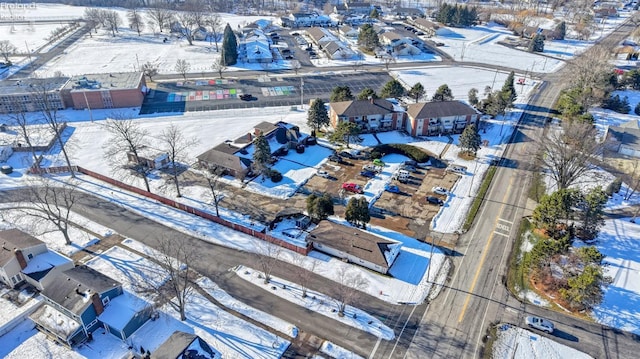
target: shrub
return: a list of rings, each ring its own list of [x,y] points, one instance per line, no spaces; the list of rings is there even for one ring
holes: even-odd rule
[[[282,174],[279,171],[275,170],[270,170],[269,174],[269,178],[270,178],[272,182],[276,183],[281,181],[283,178]]]
[[[423,163],[429,161],[430,158],[434,158],[434,155],[424,150],[417,147],[405,144],[382,144],[377,146],[372,150],[371,155],[372,158],[380,158],[384,155],[389,154],[399,154],[404,155],[419,163]]]
[[[622,183],[622,179],[617,177],[614,181],[609,184],[605,190],[605,192],[610,198],[614,193],[618,193],[620,191]]]

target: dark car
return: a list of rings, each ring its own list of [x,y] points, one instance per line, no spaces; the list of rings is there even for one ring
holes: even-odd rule
[[[400,193],[399,187],[395,185],[389,185],[389,184],[385,186],[385,191],[392,193]]]
[[[289,35],[293,36],[299,36],[301,35],[297,32],[294,32]]]
[[[240,94],[240,99],[244,101],[251,101],[253,98],[254,97],[250,94],[242,94],[241,96]]]
[[[333,162],[342,163],[344,162],[343,158],[341,156],[334,154],[333,154],[328,157],[329,161]]]
[[[341,151],[339,154],[340,156],[351,159],[355,159],[355,155],[354,157],[350,152],[346,151]]]
[[[360,171],[360,175],[364,177],[371,178],[375,177],[376,173],[372,171],[364,170],[362,171]]]
[[[427,196],[426,199],[428,203],[441,206],[445,203],[441,200],[442,199],[432,196]]]
[[[309,146],[310,145],[315,145],[317,142],[316,137],[310,136],[305,139],[305,144]]]

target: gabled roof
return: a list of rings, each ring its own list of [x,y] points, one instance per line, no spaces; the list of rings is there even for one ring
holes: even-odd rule
[[[0,266],[3,266],[13,258],[15,258],[15,251],[18,249],[23,249],[45,244],[44,242],[18,229],[10,229],[6,230],[0,231]]]
[[[339,51],[341,51],[343,48],[340,44],[334,41],[329,41],[331,42],[328,42],[323,45],[323,49],[328,53],[332,55]]]
[[[612,127],[614,126],[608,128],[608,135],[614,137],[616,141],[623,145],[630,147],[636,150],[640,150],[640,128],[633,126],[638,126],[638,120],[634,120],[629,122],[635,122],[635,125],[626,123],[622,126],[616,127]],[[626,125],[629,127],[622,127]]]
[[[426,29],[429,28],[435,30],[439,29],[440,26],[436,23],[431,21],[424,18],[415,18],[414,20],[413,18],[413,23]]]
[[[102,322],[117,330],[123,330],[128,323],[143,311],[151,308],[151,304],[143,299],[138,297],[131,293],[124,291],[123,294],[110,301],[108,306],[106,306],[104,312],[97,318]]]
[[[389,41],[387,42],[392,42],[400,40],[404,37],[402,36],[396,32],[390,31],[388,31],[381,34],[380,37],[384,38]]]
[[[55,267],[73,262],[68,257],[53,251],[48,250],[45,252],[37,255],[30,260],[22,271],[26,275],[38,281],[48,274],[49,271]]]
[[[242,172],[246,167],[243,163],[240,157],[233,154],[239,149],[228,144],[223,143],[197,156],[198,160],[214,166],[218,166],[236,171],[237,172]]]
[[[326,33],[324,29],[320,27],[312,27],[306,30],[307,33],[313,40],[317,42],[324,38],[328,39],[333,37]]]
[[[375,264],[387,269],[392,265],[394,260],[398,253],[401,243],[378,236],[368,232],[336,223],[327,220],[323,220],[307,235],[307,240],[312,242],[319,243]]]
[[[466,104],[459,101],[433,101],[431,102],[410,104],[407,109],[407,113],[412,119],[434,118],[438,118],[454,116],[460,116],[473,115],[477,114],[476,110]]]
[[[152,353],[151,358],[154,359],[205,359],[209,358],[214,359],[221,358],[221,354],[211,347],[203,340],[195,334],[180,331],[176,331]]]
[[[42,292],[44,296],[75,314],[82,314],[87,307],[92,304],[91,297],[94,293],[103,293],[113,288],[122,286],[120,283],[101,273],[84,265],[81,265],[63,272],[57,280],[56,283],[45,288]]]
[[[360,100],[336,102],[330,103],[330,107],[339,116],[354,117],[381,114],[386,114],[394,112],[394,105],[390,101],[383,99],[374,99],[372,100]]]

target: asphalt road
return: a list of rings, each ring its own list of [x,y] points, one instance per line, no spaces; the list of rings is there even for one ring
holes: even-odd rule
[[[501,160],[490,189],[472,229],[460,237],[456,250],[460,255],[452,257],[455,269],[452,277],[444,291],[430,304],[407,354],[406,358],[474,358],[480,355],[484,338],[491,323],[506,322],[522,326],[527,315],[534,314],[548,318],[558,324],[558,331],[548,337],[598,358],[636,358],[640,343],[637,336],[546,309],[522,303],[511,296],[505,285],[507,261],[521,218],[533,209],[533,204],[527,206],[527,189],[531,181],[533,166],[531,162],[536,152],[536,139],[540,137],[546,120],[561,89],[565,88],[571,75],[571,65],[547,77],[545,83],[537,89]],[[616,44],[633,29],[628,23],[603,41],[607,45]],[[592,51],[587,51],[583,56],[589,56]]]

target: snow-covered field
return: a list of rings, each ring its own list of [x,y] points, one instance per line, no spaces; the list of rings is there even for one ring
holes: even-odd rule
[[[493,342],[492,359],[509,359],[513,358],[524,359],[534,359],[539,358],[562,359],[568,358],[575,359],[586,359],[593,358],[584,353],[522,328],[512,326],[507,324],[498,326],[497,333],[497,339]]]

